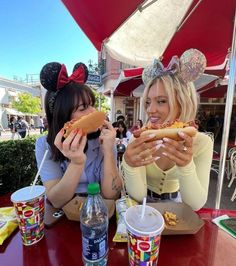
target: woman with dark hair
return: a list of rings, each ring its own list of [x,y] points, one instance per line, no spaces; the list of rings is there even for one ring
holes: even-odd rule
[[[117,122],[116,129],[117,127],[116,134],[116,138],[118,157],[121,162],[122,158],[122,157],[125,151],[127,145],[131,137],[131,134],[128,130],[127,132],[127,128],[124,122],[120,120],[120,121]]]
[[[88,75],[87,67],[81,63],[76,64],[73,70],[73,74],[69,78],[65,66],[61,63],[53,62],[45,65],[42,69],[40,75],[41,84],[47,91],[45,98],[45,107],[48,124],[48,135],[40,137],[36,143],[36,155],[37,163],[39,166],[47,149],[49,151],[40,173],[43,183],[46,188],[46,194],[48,198],[55,207],[61,207],[71,200],[75,194],[84,195],[87,191],[87,184],[93,182],[99,182],[101,186],[101,191],[104,197],[114,199],[119,196],[121,188],[121,181],[116,164],[116,159],[115,140],[116,132],[109,121],[104,121],[104,127],[86,136],[79,130],[73,130],[65,140],[63,137],[63,130],[61,130],[66,122],[72,119],[78,119],[94,111],[95,97],[91,89],[85,85]]]
[[[117,125],[116,138],[122,139],[127,137],[126,135],[127,131],[127,128],[124,122],[123,121],[119,121],[118,123],[117,121]]]
[[[124,140],[127,144],[128,143],[130,138],[131,138],[131,133],[128,131],[126,126],[124,122],[122,121],[118,121],[117,124],[116,138]]]

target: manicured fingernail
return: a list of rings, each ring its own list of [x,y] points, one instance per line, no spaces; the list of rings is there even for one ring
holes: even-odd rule
[[[154,157],[154,161],[156,161],[161,158],[159,157]]]
[[[158,144],[162,144],[163,142],[163,140],[158,140],[155,142],[158,146]]]
[[[153,134],[149,134],[148,136],[149,138],[153,138],[157,135]]]
[[[171,140],[168,138],[163,138],[163,141],[168,142]]]
[[[183,137],[186,135],[181,131],[179,131],[178,134]]]
[[[160,144],[156,145],[156,150],[159,150],[162,146],[164,144]]]
[[[167,156],[167,153],[163,152],[162,154],[165,156]]]

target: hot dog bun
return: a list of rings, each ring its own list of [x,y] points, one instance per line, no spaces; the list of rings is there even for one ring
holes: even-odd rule
[[[178,120],[175,120],[177,121],[162,123],[164,124],[153,125],[150,123],[143,127],[139,130],[133,132],[134,137],[145,136],[152,134],[156,136],[148,141],[158,140],[156,139],[162,139],[165,137],[176,140],[182,140],[180,136],[178,134],[179,131],[181,131],[188,135],[192,137],[196,135],[197,131],[197,126],[194,121],[186,122],[182,122]]]
[[[66,138],[70,133],[72,131],[76,129],[81,129],[84,134],[88,134],[94,132],[101,126],[102,126],[106,117],[105,113],[101,111],[95,111],[91,113],[82,117],[79,119],[74,119],[66,123],[65,124],[63,128],[64,130],[64,138]]]
[[[182,139],[178,134],[180,131],[192,137],[196,136],[197,130],[195,127],[191,126],[188,127],[180,128],[169,128],[157,129],[153,129],[147,130],[141,133],[141,136],[146,136],[151,134],[155,134],[155,137],[149,140],[150,141],[166,138],[168,138],[179,141],[179,140],[183,140]]]

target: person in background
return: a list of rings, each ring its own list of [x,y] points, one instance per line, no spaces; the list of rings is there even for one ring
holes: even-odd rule
[[[205,132],[207,131],[206,126],[206,117],[205,112],[200,112],[200,110],[197,114],[196,118],[196,122],[198,126],[198,131]]]
[[[40,171],[40,175],[46,190],[47,197],[54,207],[60,208],[73,198],[75,194],[83,196],[87,193],[87,184],[93,182],[99,182],[101,187],[101,192],[104,198],[115,199],[119,197],[121,189],[121,178],[118,171],[117,164],[115,142],[116,131],[108,121],[104,120],[104,126],[95,132],[85,135],[78,129],[72,131],[65,140],[63,136],[64,134],[63,125],[72,119],[78,119],[94,111],[95,109],[95,97],[93,92],[85,83],[88,76],[88,69],[82,62],[75,65],[72,75],[69,78],[67,72],[65,65],[55,62],[45,64],[40,73],[40,80],[42,85],[47,91],[45,98],[45,107],[48,126],[48,134],[40,137],[36,142],[36,155],[37,165],[40,165],[46,149],[48,153]]]
[[[114,128],[118,127],[117,124],[120,120],[121,121],[125,123],[125,117],[122,115],[120,115],[118,116],[116,121],[112,123],[112,125]]]
[[[117,118],[117,122],[121,121],[125,122],[125,117],[123,115],[119,115]]]
[[[128,131],[126,126],[124,122],[121,120],[119,120],[116,125],[116,139],[117,149],[118,157],[118,161],[121,162],[122,160],[123,155],[126,149],[126,147],[130,139],[132,134]]]
[[[44,127],[43,132],[47,131],[48,129],[48,124],[47,119],[45,116],[43,119],[43,125]]]
[[[138,119],[130,130],[131,133],[133,133],[133,131],[141,129],[143,127],[143,123],[141,119]]]
[[[30,120],[30,129],[34,129],[35,131],[35,125],[33,117],[31,117]]]
[[[212,132],[214,135],[214,139],[216,139],[218,130],[220,125],[219,126],[219,121],[217,120],[216,115],[212,114],[209,117],[208,121],[207,122],[207,130],[208,132]]]
[[[166,137],[159,140],[152,141],[153,134],[146,137],[141,136],[130,141],[123,156],[123,168],[126,190],[131,197],[140,203],[146,195],[148,201],[173,200],[178,202],[182,201],[190,206],[193,210],[197,210],[203,207],[207,200],[210,173],[213,151],[213,142],[209,136],[199,131],[194,138],[183,133],[180,128],[178,135],[182,139],[178,141]],[[153,129],[167,122],[171,123],[178,119],[183,122],[195,121],[198,105],[198,97],[193,82],[199,75],[203,73],[206,65],[205,56],[199,51],[195,49],[190,49],[183,54],[179,60],[177,56],[174,56],[166,69],[159,60],[155,60],[153,65],[146,68],[143,72],[143,81],[146,86],[143,95],[145,107],[148,117],[148,123]]]
[[[124,122],[122,121],[118,121],[117,123],[116,138],[120,140],[123,144],[127,145],[131,137],[131,133],[128,131],[126,126]]]
[[[39,123],[40,134],[42,134],[44,131],[44,122],[42,116],[40,116]]]
[[[17,117],[13,116],[11,117],[10,118],[9,123],[8,127],[9,127],[12,134],[11,137],[12,140],[14,140],[16,133],[18,136],[18,138],[20,138],[19,134],[17,132],[16,127],[15,129],[16,118]]]
[[[27,133],[27,131],[29,128],[29,126],[25,119],[22,118],[24,117],[18,116],[18,118],[15,124],[15,129],[16,127],[17,132],[20,136],[21,138],[25,138]]]

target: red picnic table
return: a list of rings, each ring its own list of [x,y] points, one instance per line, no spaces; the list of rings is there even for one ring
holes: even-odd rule
[[[200,266],[207,265],[218,266],[234,265],[236,257],[235,253],[236,247],[236,240],[220,229],[216,225],[211,222],[212,218],[224,214],[236,217],[236,211],[226,210],[203,209],[198,212],[200,217],[205,221],[204,225],[196,234],[188,235],[166,235],[162,236],[160,249],[158,266]],[[50,265],[66,265],[70,266],[77,265],[83,265],[81,257],[82,250],[82,246],[80,226],[78,222],[70,221],[64,216],[59,222],[49,229],[45,229],[45,237],[33,246],[22,246],[21,237],[17,229],[0,247],[0,265],[9,266],[18,266],[23,265],[28,266],[35,265],[33,266],[41,265],[45,266]],[[128,265],[127,243],[116,243],[111,242],[116,230],[116,224],[115,217],[112,217],[109,224],[109,250],[108,265],[114,266],[119,265],[119,266]],[[10,195],[0,196],[0,203],[1,207],[6,206],[11,206],[10,199]]]

